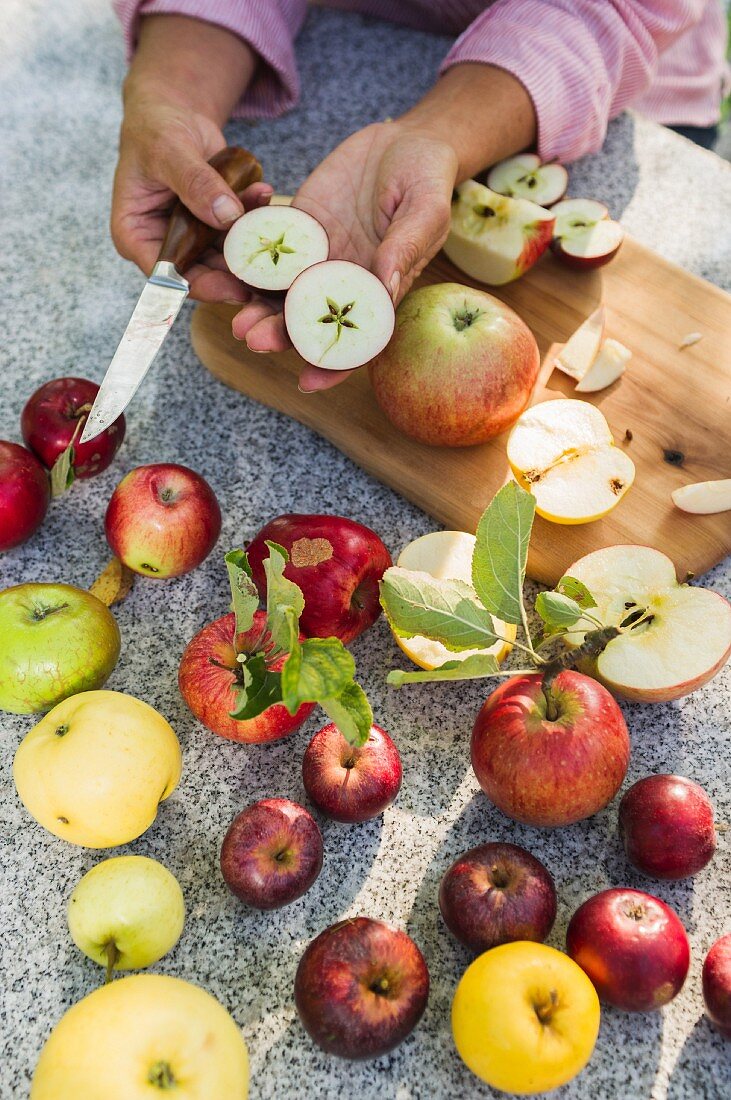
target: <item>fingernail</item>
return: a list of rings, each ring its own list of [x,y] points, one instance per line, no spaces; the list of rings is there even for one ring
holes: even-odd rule
[[[399,290],[401,279],[399,272],[397,271],[393,273],[393,274],[389,283],[389,288],[392,299],[395,299]]]
[[[298,382],[298,390],[303,394],[310,394],[314,392],[316,392],[315,391],[311,389],[307,389],[303,388]]]
[[[229,196],[224,194],[219,196],[213,201],[212,210],[214,215],[221,225],[228,225],[239,218],[242,212],[241,208],[237,202]]]

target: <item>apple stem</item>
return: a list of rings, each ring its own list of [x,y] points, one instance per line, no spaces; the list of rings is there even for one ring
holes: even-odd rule
[[[612,626],[606,626],[587,633],[584,641],[581,645],[554,658],[545,666],[543,674],[542,689],[547,701],[547,716],[551,721],[556,719],[550,715],[548,705],[550,689],[554,681],[561,671],[573,668],[583,659],[596,657],[603,651],[607,644],[621,633],[620,627]]]
[[[105,979],[105,984],[109,984],[112,979],[112,974],[115,966],[119,958],[119,952],[114,941],[109,941],[105,948],[105,952],[107,960]]]
[[[534,1010],[539,1020],[542,1024],[548,1023],[553,1015],[558,1004],[558,995],[557,990],[553,989],[549,991],[548,999],[540,1004],[534,1006]]]

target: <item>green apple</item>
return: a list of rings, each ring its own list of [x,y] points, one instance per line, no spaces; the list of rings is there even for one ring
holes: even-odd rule
[[[120,653],[120,632],[114,616],[100,600],[89,592],[67,584],[45,583],[27,583],[5,589],[0,594],[0,636],[3,642],[0,652],[0,709],[21,714],[47,711],[66,698],[77,693],[102,687],[115,667]]]
[[[106,968],[109,978],[113,969],[127,970],[146,967],[157,961],[175,946],[182,932],[185,914],[183,895],[178,881],[162,864],[148,857],[132,855],[115,857],[102,861],[85,874],[72,892],[68,906],[68,920],[70,933],[77,947],[89,957]]]

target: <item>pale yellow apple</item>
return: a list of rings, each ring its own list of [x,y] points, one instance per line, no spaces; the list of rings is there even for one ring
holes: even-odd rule
[[[70,897],[67,911],[70,934],[79,949],[92,959],[108,969],[136,969],[151,965],[173,948],[182,933],[185,914],[183,894],[177,879],[162,864],[148,857],[132,855],[109,858],[94,866],[78,883]]]
[[[173,977],[145,974],[121,978],[99,988],[69,1009],[54,1029],[41,1052],[31,1086],[30,1100],[152,1100],[159,1095],[182,1100],[244,1100],[248,1095],[249,1064],[246,1045],[236,1023],[219,1002],[201,988]]]
[[[173,792],[181,775],[181,753],[177,737],[168,722],[149,705],[127,694],[101,690],[77,694],[56,705],[26,736],[15,753],[13,775],[20,799],[35,819],[53,834],[79,845],[98,849],[124,844],[140,836],[154,821],[159,804]]]
[[[457,988],[452,1007],[452,1030],[457,1050],[469,1069],[490,1086],[514,1094],[533,1094],[553,1089],[571,1080],[589,1062],[598,1033],[601,1012],[597,993],[584,971],[566,955],[546,945],[533,942],[518,941],[493,948],[481,955],[468,967]]]

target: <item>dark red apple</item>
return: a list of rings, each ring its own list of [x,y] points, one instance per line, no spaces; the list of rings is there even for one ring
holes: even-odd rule
[[[713,944],[704,961],[702,972],[702,986],[707,1015],[725,1037],[731,1038],[731,933],[723,936]]]
[[[309,798],[323,814],[340,822],[352,823],[365,821],[382,813],[396,798],[402,782],[402,765],[396,746],[386,731],[376,725],[372,726],[367,742],[361,747],[354,747],[347,742],[335,724],[329,724],[315,734],[305,752],[302,765],[304,786]]]
[[[61,453],[66,450],[75,434],[73,468],[75,477],[82,479],[92,477],[106,469],[111,463],[123,441],[125,434],[125,419],[122,414],[103,433],[83,444],[78,442],[85,419],[93,404],[99,389],[97,383],[79,378],[65,377],[50,381],[42,386],[30,397],[21,414],[21,429],[25,443],[49,470]]]
[[[684,776],[658,774],[645,777],[630,787],[620,801],[618,821],[619,834],[629,862],[645,874],[662,879],[678,879],[695,875],[711,860],[716,846],[713,805],[702,787]]]
[[[106,537],[113,552],[129,569],[146,576],[161,579],[177,576],[189,572],[201,564],[214,547],[221,530],[221,512],[213,490],[202,477],[187,467],[174,464],[154,464],[136,468],[126,475],[114,490],[107,509],[105,520]]]
[[[222,844],[220,859],[222,874],[230,890],[246,904],[258,909],[269,910],[289,904],[304,894],[317,879],[323,863],[323,843],[319,827],[305,808],[295,802],[281,798],[271,798],[254,803],[238,814],[231,824]]]
[[[555,921],[557,902],[553,879],[543,863],[522,847],[508,843],[493,842],[483,844],[468,851],[458,858],[444,874],[439,891],[439,907],[445,923],[454,936],[473,951],[480,953],[502,944],[518,940],[545,941]]]
[[[230,713],[235,707],[235,687],[242,677],[242,667],[233,644],[235,615],[230,613],[203,627],[187,645],[182,657],[178,674],[179,689],[187,705],[196,718],[211,731],[230,740],[246,743],[262,743],[286,737],[308,718],[316,704],[303,703],[294,715],[290,715],[283,703],[278,703],[269,707],[258,716],[247,720],[235,720]],[[266,612],[257,611],[251,629],[237,637],[238,653],[246,653],[266,649],[268,636],[265,632]],[[287,658],[283,655],[269,665],[273,671],[279,671]]]
[[[295,1002],[302,1023],[311,1037],[324,1051],[349,1059],[375,1058],[390,1051],[407,1037],[419,1021],[426,1006],[429,990],[429,974],[422,952],[407,934],[382,922],[365,917],[344,920],[328,928],[309,944],[298,966],[295,981]]]
[[[601,1000],[627,1011],[648,1011],[660,1008],[674,998],[683,986],[690,964],[690,947],[684,927],[675,912],[661,900],[641,891],[627,888],[606,889],[584,902],[574,914],[567,929],[567,952],[592,980]]]
[[[614,797],[626,774],[630,752],[629,734],[621,711],[611,694],[595,680],[573,670],[564,670],[556,677],[550,690],[550,706],[542,690],[542,675],[520,675],[507,680],[491,694],[478,714],[471,737],[471,762],[482,789],[498,808],[515,820],[534,826],[557,826],[576,822],[601,810]]]
[[[12,442],[0,440],[0,552],[6,551],[26,541],[40,526],[45,516],[50,499],[50,487],[47,472],[32,453],[20,445]]]
[[[265,525],[248,546],[247,550],[254,580],[263,598],[266,592],[266,580],[263,563],[269,552],[266,541],[276,542],[287,550],[290,558],[283,575],[299,586],[304,595],[305,605],[300,621],[302,632],[309,637],[338,637],[346,644],[370,627],[380,615],[379,581],[392,562],[388,551],[378,535],[368,527],[340,516],[291,514],[278,517]]]

